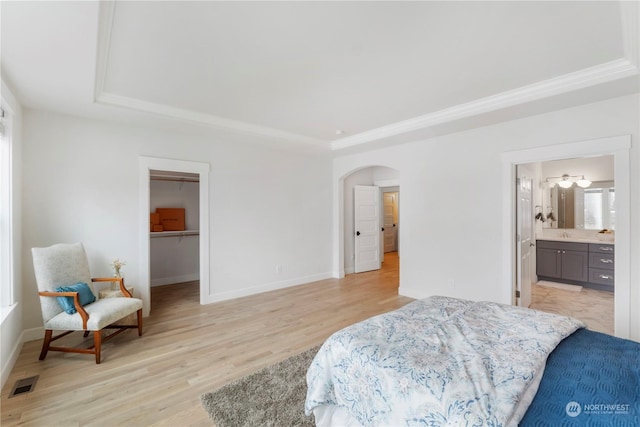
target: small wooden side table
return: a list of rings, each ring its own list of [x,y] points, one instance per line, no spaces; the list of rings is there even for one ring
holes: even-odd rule
[[[99,298],[101,299],[105,298],[124,297],[124,295],[120,289],[113,289],[107,288],[99,291]],[[137,312],[127,316],[117,322],[117,323],[121,324],[132,325],[137,325]],[[127,286],[127,290],[133,295],[134,288]]]

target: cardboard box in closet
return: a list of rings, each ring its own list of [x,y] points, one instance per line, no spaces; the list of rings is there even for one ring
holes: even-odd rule
[[[160,221],[160,214],[152,212],[151,214],[150,212],[150,231],[153,232],[159,232],[163,231],[163,228]]]
[[[185,231],[185,208],[156,208],[156,213],[160,214],[160,223],[162,226],[164,231]]]

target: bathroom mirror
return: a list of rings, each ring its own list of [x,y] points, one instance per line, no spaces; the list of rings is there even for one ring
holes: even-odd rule
[[[558,186],[543,189],[544,204],[543,213],[545,220],[542,228],[553,228],[599,230],[606,229],[615,230],[615,189],[613,181],[594,182],[587,188],[582,188],[575,186],[565,189]]]

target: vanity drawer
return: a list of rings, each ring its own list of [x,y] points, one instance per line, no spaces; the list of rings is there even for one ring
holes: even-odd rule
[[[615,246],[610,244],[604,244],[592,243],[590,244],[589,245],[589,252],[594,253],[598,253],[613,254]]]
[[[537,239],[536,243],[539,248],[560,250],[579,251],[588,252],[589,248],[589,244],[585,243],[581,243],[560,241],[538,240]]]
[[[589,282],[597,284],[608,285],[614,286],[614,273],[612,270],[608,270],[596,268],[589,268]]]
[[[594,253],[590,253],[589,260],[589,267],[594,268],[610,270],[614,270],[614,254]]]

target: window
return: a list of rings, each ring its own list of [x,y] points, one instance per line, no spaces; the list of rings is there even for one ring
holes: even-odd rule
[[[12,266],[13,262],[12,249],[12,211],[11,194],[12,184],[11,151],[11,119],[7,108],[0,108],[0,306],[3,308],[10,306],[15,302],[14,296]]]
[[[584,190],[584,229],[615,229],[615,188],[589,188]]]

